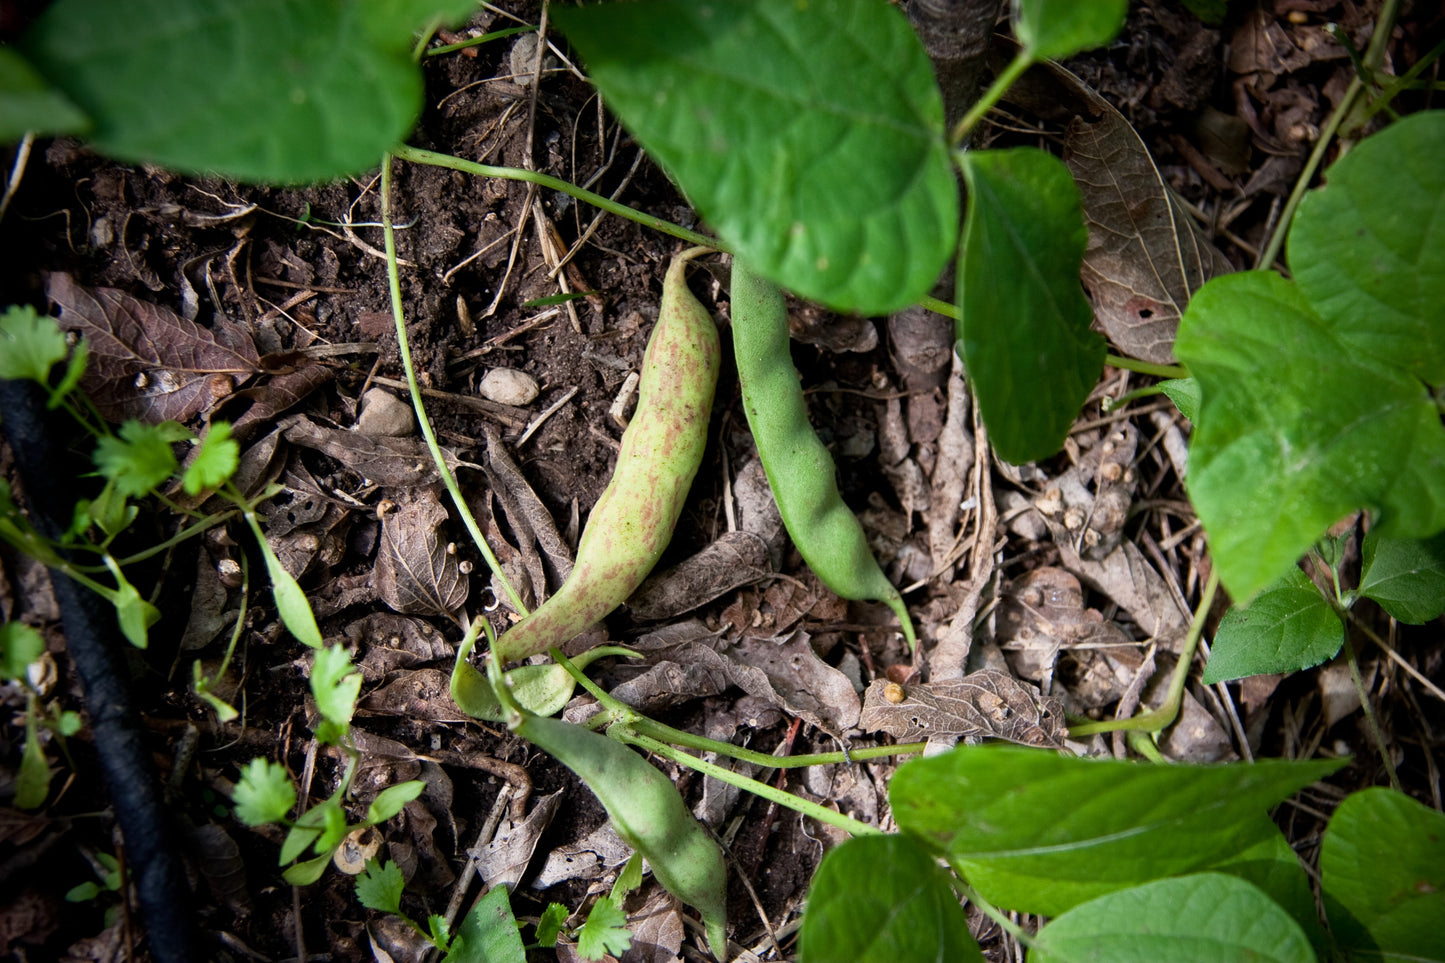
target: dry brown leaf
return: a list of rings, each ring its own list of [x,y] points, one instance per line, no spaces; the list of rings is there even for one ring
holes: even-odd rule
[[[738,531],[724,534],[696,554],[673,567],[648,578],[628,602],[629,611],[636,618],[649,621],[670,619],[710,602],[728,592],[771,575],[766,543],[761,536],[748,532]]]
[[[514,889],[521,879],[530,863],[539,840],[558,812],[565,789],[537,799],[536,804],[520,823],[514,824],[510,818],[504,818],[493,837],[478,856],[477,863],[481,876],[487,886],[505,885]]]
[[[374,572],[374,584],[379,597],[393,610],[405,614],[423,614],[451,616],[459,610],[468,597],[469,581],[460,569],[454,545],[446,540],[442,530],[448,519],[447,511],[432,491],[424,490],[408,501],[396,505],[394,511],[381,511],[381,532]]]
[[[685,932],[683,923],[677,908],[677,902],[658,886],[647,889],[647,898],[641,907],[627,910],[628,927],[632,932],[632,945],[620,958],[620,963],[676,963],[681,959],[680,952]]]
[[[941,736],[994,737],[1026,745],[1062,748],[1065,735],[1063,706],[1056,699],[1041,696],[1036,689],[998,671],[987,669],[969,674],[962,679],[910,685],[902,689],[902,701],[892,702],[888,695],[899,696],[896,684],[877,679],[866,691],[859,726],[868,731],[884,731],[903,743]]]
[[[222,324],[213,329],[204,328],[160,306],[141,301],[116,288],[84,288],[65,273],[46,274],[46,294],[60,310],[59,325],[84,337],[90,345],[90,362],[80,386],[108,420],[120,421],[133,417],[153,424],[167,420],[185,421],[231,393],[237,381],[261,371],[257,349],[243,330]]]
[[[1079,185],[1090,237],[1080,273],[1102,329],[1124,353],[1155,363],[1173,363],[1173,341],[1181,314],[1195,290],[1212,277],[1232,270],[1228,260],[1214,247],[1168,185],[1140,137],[1124,117],[1099,98],[1103,116],[1094,124],[1077,117],[1068,127],[1064,156]]]
[[[401,716],[417,721],[456,723],[473,723],[474,719],[461,711],[450,698],[450,671],[431,668],[404,671],[393,681],[379,689],[362,696],[358,703],[358,711],[362,714]]]
[[[304,416],[287,421],[284,437],[292,443],[320,451],[336,459],[371,483],[385,487],[411,488],[434,484],[439,478],[439,474],[426,447],[419,439],[366,435],[351,431],[324,428]],[[448,457],[454,467],[462,463]]]
[[[861,705],[852,684],[842,672],[822,661],[813,650],[807,632],[797,631],[784,640],[744,638],[722,650],[724,660],[732,665],[730,674],[735,684],[752,694],[775,697],[783,708],[807,722],[839,738],[857,724]]]

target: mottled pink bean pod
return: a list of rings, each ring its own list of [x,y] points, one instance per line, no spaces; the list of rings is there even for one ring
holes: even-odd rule
[[[644,356],[636,411],[623,436],[613,477],[592,510],[578,547],[575,567],[559,591],[503,635],[495,645],[502,663],[518,660],[568,642],[623,603],[650,573],[669,543],[704,452],[721,355],[717,330],[711,315],[686,287],[685,262],[708,249],[692,248],[674,258],[665,277],[660,313]]]

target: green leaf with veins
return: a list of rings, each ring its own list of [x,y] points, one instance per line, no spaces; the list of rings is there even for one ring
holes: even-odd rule
[[[1315,953],[1298,923],[1260,889],[1237,877],[1215,873],[1203,873],[1170,879],[1163,879],[1106,895],[1075,907],[1050,922],[1039,931],[1029,954],[1030,963],[1081,963],[1086,960],[1106,960],[1112,963],[1154,963],[1162,959],[1177,963],[1212,963],[1223,960],[1247,960],[1256,963],[1316,963]]]
[[[400,915],[400,901],[405,885],[404,877],[399,867],[392,861],[383,862],[373,858],[367,862],[364,872],[356,878],[356,895],[360,903],[368,909]]]
[[[48,8],[24,38],[23,48],[44,78],[93,118],[90,141],[100,151],[125,160],[151,162],[175,169],[252,181],[296,183],[330,179],[375,167],[382,152],[406,138],[422,107],[422,75],[411,54],[414,33],[439,16],[455,22],[475,8],[474,0],[237,0],[200,5],[191,0],[61,0]]]
[[[451,952],[444,958],[443,963],[526,963],[526,954],[510,904],[506,886],[495,886],[483,897],[463,919],[458,927]]]
[[[311,690],[316,700],[318,710],[326,722],[331,724],[335,739],[322,741],[333,742],[343,734],[351,721],[362,682],[362,676],[343,646],[337,644],[317,651],[310,679]]]
[[[1365,537],[1362,547],[1362,568],[1358,593],[1363,596],[1373,599],[1393,617],[1406,624],[1425,624],[1445,612],[1445,532],[1424,540],[1390,538],[1373,529]]]
[[[631,948],[632,934],[626,927],[626,917],[618,905],[610,898],[601,898],[594,903],[584,924],[577,933],[577,947],[579,955],[588,960],[599,960],[608,954],[619,956]]]
[[[1291,761],[1263,760],[1252,766],[1154,766],[1117,761],[1063,757],[1051,751],[978,745],[903,764],[888,790],[899,827],[959,868],[982,896],[1000,906],[1054,916],[1084,901],[1160,877],[1201,870],[1258,841],[1273,828],[1261,815],[1297,790],[1341,767],[1347,760]]]
[[[182,475],[182,485],[187,494],[196,495],[203,491],[218,487],[230,478],[239,464],[239,445],[232,437],[229,423],[222,421],[212,423],[190,463]]]
[[[1270,272],[1254,271],[1214,278],[1196,292],[1181,321],[1175,351],[1201,385],[1203,399],[1191,448],[1187,485],[1225,585],[1238,600],[1247,600],[1276,579],[1337,520],[1363,507],[1378,512],[1384,534],[1428,535],[1445,527],[1445,434],[1435,402],[1417,379],[1340,341],[1293,283]]]
[[[1304,197],[1288,237],[1289,264],[1298,285],[1328,329],[1350,350],[1364,352],[1436,386],[1445,382],[1445,192],[1445,111],[1433,110],[1406,117],[1360,143],[1328,169],[1326,185]]]
[[[1019,41],[1034,60],[1063,59],[1081,51],[1104,45],[1122,29],[1127,9],[1127,0],[1015,0],[1013,16],[1014,30]]]
[[[1334,813],[1325,833],[1320,855],[1323,900],[1333,934],[1352,959],[1445,960],[1445,869],[1445,815],[1400,793],[1382,788],[1370,788],[1347,797]]]
[[[814,876],[800,938],[799,963],[847,960],[857,963],[933,963],[938,960],[983,962],[982,953],[970,933],[967,918],[945,872],[927,850],[907,834],[866,836],[851,839],[827,853]]]
[[[1207,684],[1267,673],[1288,673],[1317,665],[1337,654],[1345,641],[1344,625],[1339,616],[1309,577],[1297,567],[1292,567],[1282,577],[1255,596],[1247,606],[1235,605],[1226,614],[1218,626],[1202,681]]]
[[[64,359],[67,352],[65,336],[53,318],[39,316],[32,306],[9,306],[0,317],[0,379],[32,380],[48,387],[49,374],[54,364]]]
[[[563,929],[570,914],[568,908],[562,904],[553,902],[548,904],[539,918],[535,932],[537,942],[540,946],[549,948],[554,946]]]
[[[93,461],[102,477],[114,480],[118,494],[129,497],[146,495],[169,478],[178,465],[170,444],[191,439],[191,434],[181,425],[172,421],[150,426],[133,419],[122,423],[117,435],[101,437],[93,454]]]
[[[968,152],[960,156],[970,197],[958,264],[959,347],[993,445],[1002,458],[1017,465],[1056,453],[1102,370],[1107,346],[1090,328],[1093,312],[1078,282],[1087,237],[1077,185],[1062,162],[1039,149],[1021,148],[997,151]]]
[[[258,826],[278,822],[286,818],[296,804],[296,790],[283,765],[258,757],[252,759],[242,770],[233,797],[236,817],[249,826]]]
[[[552,15],[586,61],[587,70],[613,111],[677,183],[727,246],[780,286],[836,309],[879,315],[911,305],[927,292],[944,269],[955,242],[960,201],[943,131],[943,106],[929,59],[902,13],[885,0],[812,0],[808,3],[747,0],[703,4],[692,0],[648,0],[581,7],[554,6]]]

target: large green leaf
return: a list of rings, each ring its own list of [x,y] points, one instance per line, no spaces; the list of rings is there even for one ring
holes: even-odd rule
[[[1435,403],[1418,379],[1341,342],[1312,309],[1297,286],[1272,273],[1255,271],[1215,278],[1196,292],[1181,321],[1174,350],[1201,385],[1203,399],[1191,450],[1188,486],[1223,581],[1237,599],[1246,600],[1281,575],[1334,522],[1358,508],[1377,510],[1387,534],[1425,536],[1445,527],[1445,435]]]
[[[1361,143],[1327,171],[1327,185],[1305,197],[1289,235],[1289,263],[1298,284],[1317,312],[1344,345],[1371,354],[1432,384],[1445,383],[1445,202],[1445,111],[1431,111],[1407,117]]]
[[[1410,624],[1424,624],[1445,612],[1445,533],[1423,540],[1390,538],[1373,529],[1365,536],[1362,548],[1362,568],[1358,593],[1374,600],[1397,620]]]
[[[414,32],[438,16],[459,18],[475,6],[474,0],[228,0],[219,4],[194,0],[60,0],[47,10],[26,37],[25,49],[44,76],[92,118],[91,142],[98,150],[126,160],[151,162],[186,172],[213,172],[244,180],[290,183],[334,178],[376,165],[382,153],[404,139],[421,111],[422,77],[410,54]]]
[[[1343,760],[1299,762],[1264,761],[1252,766],[1158,766],[1065,757],[1047,751],[992,746],[961,748],[942,755],[911,761],[900,768],[889,789],[897,824],[949,858],[985,898],[1008,909],[1055,915],[1087,900],[1160,877],[1200,870],[1260,840],[1270,827],[1259,816],[1288,795],[1342,766]]]
[[[1027,52],[1035,59],[1062,59],[1081,51],[1102,45],[1114,37],[1123,25],[1127,8],[1127,0],[1014,0],[1014,31]]]
[[[1171,879],[1165,879],[1106,895],[1072,909],[1046,925],[1036,936],[1029,963],[1169,963],[1218,963],[1225,960],[1258,963],[1314,963],[1316,957],[1301,927],[1260,889],[1237,877],[1212,872]]]
[[[1291,567],[1282,578],[1271,584],[1245,606],[1235,605],[1225,615],[1216,632],[1209,661],[1203,675],[1203,683],[1207,684],[1267,673],[1287,673],[1317,665],[1338,653],[1345,640],[1344,624],[1308,576],[1297,567]]]
[[[1265,838],[1260,842],[1230,855],[1225,860],[1209,865],[1208,870],[1238,877],[1259,888],[1291,916],[1304,932],[1319,957],[1328,957],[1331,948],[1330,937],[1320,922],[1310,881],[1299,858],[1284,835],[1268,816],[1260,815],[1258,819],[1268,824],[1262,831]]]
[[[0,46],[0,144],[17,141],[27,132],[33,131],[41,134],[80,133],[89,125],[89,119],[63,93],[51,85],[13,48]]]
[[[966,916],[947,876],[930,853],[905,835],[855,837],[824,856],[811,886],[800,939],[799,963],[934,963],[941,960],[982,963],[982,953],[969,932]]]
[[[838,309],[881,314],[912,304],[935,283],[955,244],[958,215],[957,189],[943,133],[943,109],[930,62],[904,17],[885,0],[812,0],[808,4],[766,0],[645,0],[577,8],[554,7],[553,16],[584,57],[588,71],[610,106],[654,158],[663,165],[726,244],[781,287]]]
[[[1057,451],[1081,406],[1101,375],[1105,354],[1105,341],[1089,328],[1093,313],[1079,283],[1079,273],[1087,238],[1077,186],[1062,161],[1033,147],[1007,150],[970,152],[961,157],[968,190],[968,207],[958,266],[959,346],[993,445],[1001,457],[1016,464],[1046,457]]]
[[[1336,809],[1325,834],[1320,857],[1323,894],[1331,928],[1341,946],[1371,958],[1445,961],[1445,815],[1395,791],[1374,787],[1351,795]]]

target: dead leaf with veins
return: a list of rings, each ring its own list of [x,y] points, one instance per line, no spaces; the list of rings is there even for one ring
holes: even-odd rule
[[[397,613],[454,616],[466,601],[469,589],[468,576],[462,572],[455,546],[444,537],[443,528],[448,520],[448,513],[433,491],[425,490],[403,503],[383,503],[377,507],[381,520],[381,532],[374,572],[374,583],[380,599]]]
[[[114,423],[133,417],[152,424],[168,420],[185,421],[230,395],[238,381],[261,372],[260,356],[245,330],[222,322],[211,330],[186,320],[166,308],[140,300],[116,288],[83,288],[68,273],[46,274],[46,295],[60,309],[59,324],[87,340],[91,357],[80,387],[106,418]]]
[[[1066,734],[1062,704],[1056,699],[1040,695],[1037,689],[1000,672],[986,668],[957,680],[914,684],[904,687],[904,700],[895,704],[886,697],[887,681],[875,680],[866,691],[859,726],[868,731],[882,731],[905,743],[941,736],[992,737],[1031,746],[1062,748]]]

